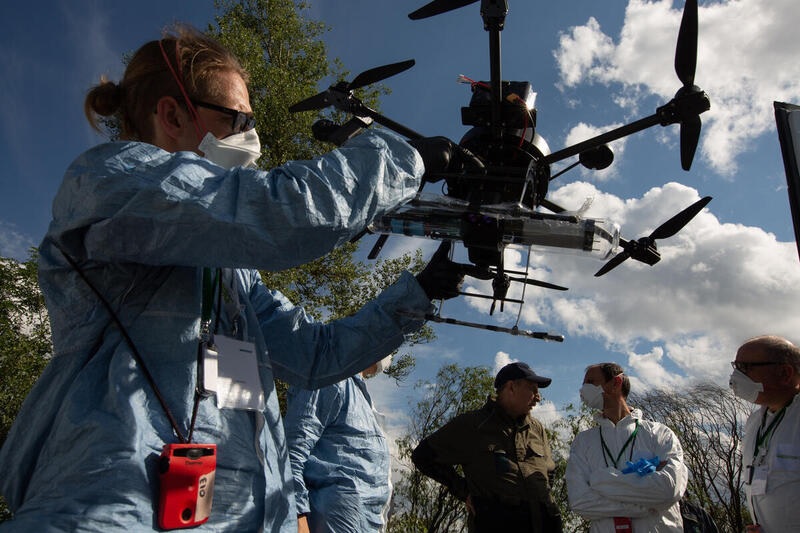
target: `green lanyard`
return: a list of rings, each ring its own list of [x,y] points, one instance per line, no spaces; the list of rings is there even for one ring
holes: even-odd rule
[[[603,450],[603,455],[606,467],[609,467],[608,460],[609,458],[612,462],[614,467],[618,469],[618,463],[627,447],[630,445],[629,461],[632,460],[633,449],[635,444],[635,440],[638,431],[639,423],[637,419],[635,422],[635,428],[631,435],[630,435],[621,449],[615,460],[604,439],[602,433],[602,427],[600,427],[600,437]]]
[[[764,430],[768,409],[765,410],[760,427],[758,431],[753,457],[753,463],[755,463],[756,458],[762,445],[764,445],[765,449],[768,448],[771,437],[775,430],[782,420],[785,414],[786,406],[784,406],[777,414],[765,430]]]

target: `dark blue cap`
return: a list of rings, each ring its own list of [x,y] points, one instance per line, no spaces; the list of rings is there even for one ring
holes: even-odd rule
[[[550,385],[552,379],[537,375],[525,362],[513,362],[503,367],[498,373],[494,382],[495,389],[499,390],[506,382],[519,379],[525,379],[537,383],[540,388],[544,388]]]

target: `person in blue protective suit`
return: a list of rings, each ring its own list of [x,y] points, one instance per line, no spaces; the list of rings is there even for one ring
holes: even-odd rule
[[[391,355],[357,375],[324,388],[311,391],[290,386],[287,398],[287,412],[284,420],[290,461],[295,481],[299,533],[364,533],[384,531],[391,493],[389,446],[380,425],[380,416],[375,410],[364,379],[378,374],[390,365]]]
[[[574,513],[590,522],[590,533],[613,533],[621,531],[684,533],[684,527],[679,504],[688,484],[688,470],[683,461],[683,450],[677,437],[670,428],[660,423],[644,419],[640,410],[629,407],[627,401],[630,390],[630,380],[620,365],[611,362],[592,365],[587,368],[580,393],[583,403],[597,411],[595,415],[596,426],[578,433],[571,445],[565,476],[570,507]]]
[[[39,250],[40,282],[52,324],[53,358],[26,400],[0,452],[0,489],[14,516],[0,531],[144,531],[193,526],[210,531],[295,531],[297,526],[292,478],[274,384],[276,377],[306,389],[327,386],[366,368],[400,346],[406,334],[419,328],[432,298],[454,296],[461,274],[441,249],[418,278],[406,273],[355,315],[324,325],[314,321],[279,293],[265,288],[255,268],[281,270],[321,256],[360,232],[374,218],[414,196],[429,158],[393,134],[377,131],[363,133],[332,152],[314,160],[290,162],[268,172],[249,167],[260,153],[244,72],[237,60],[214,40],[193,29],[180,26],[160,40],[147,43],[132,55],[120,84],[104,80],[87,94],[85,109],[92,126],[102,117],[118,116],[121,142],[102,143],[81,155],[70,165],[53,204],[53,219]]]

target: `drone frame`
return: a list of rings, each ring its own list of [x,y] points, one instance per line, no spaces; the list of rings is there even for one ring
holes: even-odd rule
[[[606,168],[613,159],[608,143],[657,125],[680,124],[680,157],[683,170],[690,170],[699,139],[701,124],[700,114],[710,109],[710,100],[706,93],[694,84],[697,54],[698,18],[697,0],[686,0],[679,30],[675,56],[675,71],[682,85],[672,100],[657,108],[653,114],[554,152],[543,153],[536,147],[527,168],[507,166],[496,168],[490,165],[479,171],[474,169],[441,177],[485,183],[504,180],[522,185],[523,194],[517,201],[521,206],[528,186],[540,184],[532,197],[532,208],[542,207],[558,215],[568,211],[546,198],[546,184],[581,162],[589,168]],[[290,112],[313,110],[331,106],[354,116],[342,126],[325,124],[326,133],[317,137],[340,144],[374,122],[382,125],[410,139],[422,139],[423,135],[369,108],[354,95],[354,90],[403,72],[414,65],[413,59],[366,70],[349,82],[340,81],[324,91],[291,106]],[[508,11],[508,0],[434,0],[408,15],[410,19],[417,20],[445,13],[480,1],[484,29],[489,33],[490,78],[488,95],[489,101],[489,133],[492,143],[503,144],[506,133],[503,121],[504,91],[501,70],[501,36]],[[655,241],[673,236],[706,206],[712,197],[704,197],[668,220],[648,236],[635,240],[618,239],[622,250],[594,275],[600,277],[629,258],[652,265],[660,260]],[[467,297],[492,298],[491,315],[498,300],[502,311],[504,302],[518,303],[521,311],[524,300],[505,297],[511,282],[519,282],[559,290],[565,287],[527,279],[528,272],[512,272],[524,277],[510,277],[503,267],[503,245],[498,243],[499,250],[489,264],[462,265],[467,275],[480,279],[493,279],[493,296],[462,292]],[[519,330],[516,324],[512,329],[480,325],[434,315],[426,315],[427,319],[439,322],[453,323],[549,340],[564,340],[560,336]],[[577,155],[580,160],[551,177],[550,165]],[[382,233],[369,254],[369,259],[377,256],[390,234]]]

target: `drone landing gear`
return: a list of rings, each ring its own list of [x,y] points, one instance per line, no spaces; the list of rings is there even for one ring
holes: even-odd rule
[[[519,307],[514,327],[507,327],[469,322],[441,316],[441,304],[435,314],[425,314],[424,319],[439,323],[445,323],[507,333],[512,335],[559,342],[564,340],[563,335],[558,335],[545,332],[535,332],[518,328],[524,301],[525,289],[528,284],[552,289],[566,291],[568,288],[528,278],[528,270],[530,262],[530,247],[528,247],[528,254],[524,271],[504,270],[502,250],[499,255],[499,260],[497,266],[459,264],[466,275],[477,279],[492,280],[492,295],[470,292],[458,292],[462,296],[492,299],[489,315],[493,315],[498,301],[500,302],[500,311],[503,312],[505,302],[517,303]],[[523,290],[521,298],[508,298],[507,294],[512,282],[523,283]]]

